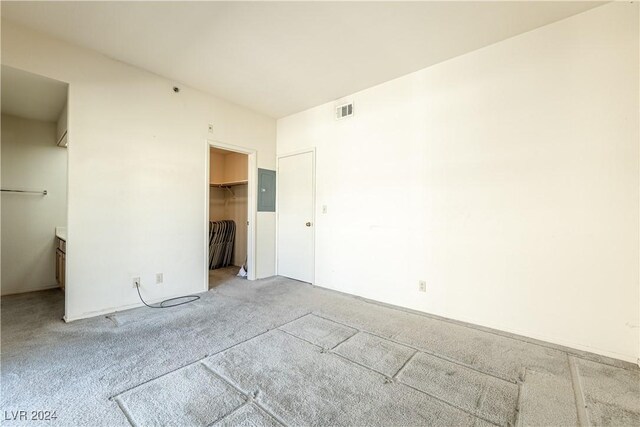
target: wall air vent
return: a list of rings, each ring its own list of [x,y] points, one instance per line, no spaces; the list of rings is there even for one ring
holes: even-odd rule
[[[349,103],[336,107],[336,119],[339,120],[353,115],[353,103]]]

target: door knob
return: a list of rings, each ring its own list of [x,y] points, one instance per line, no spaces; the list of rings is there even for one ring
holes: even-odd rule
[[[306,224],[304,224],[308,227],[311,227],[311,222],[306,222]]]

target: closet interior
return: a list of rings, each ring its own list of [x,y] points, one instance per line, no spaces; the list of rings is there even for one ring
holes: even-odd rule
[[[218,148],[210,147],[209,200],[209,288],[215,287],[238,275],[246,276],[248,207],[248,155]]]

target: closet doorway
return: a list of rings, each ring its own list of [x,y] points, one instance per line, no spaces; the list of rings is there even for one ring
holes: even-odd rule
[[[255,280],[255,239],[256,197],[255,186],[256,156],[254,151],[215,142],[208,141],[207,211],[206,260],[208,282],[206,286],[210,289],[232,281],[250,279]]]

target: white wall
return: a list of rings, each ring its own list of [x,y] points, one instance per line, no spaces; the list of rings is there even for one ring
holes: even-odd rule
[[[20,293],[56,287],[55,272],[55,227],[66,225],[67,196],[67,150],[56,146],[56,123],[20,118],[3,114],[1,118],[1,178],[2,188],[25,190],[48,190],[47,196],[31,194],[2,193],[1,222],[2,233],[1,244],[1,262],[2,266],[1,287],[2,295]]]
[[[72,320],[141,304],[131,283],[134,276],[141,276],[143,294],[151,301],[206,290],[207,204],[207,139],[257,150],[258,167],[274,169],[275,163],[275,120],[182,85],[179,93],[172,92],[174,82],[81,48],[49,38],[41,34],[3,20],[2,25],[2,64],[70,83],[68,106],[69,134],[69,193],[67,267],[66,318]],[[257,223],[257,276],[263,277],[274,273],[274,252],[273,214],[259,212]],[[157,272],[164,272],[164,285],[153,285]],[[214,123],[214,134],[207,133],[208,123]]]
[[[354,118],[334,121],[334,102],[278,120],[278,155],[308,147],[317,146],[316,284],[385,302],[592,351],[630,361],[638,358],[639,290],[639,146],[638,4],[612,3],[346,97],[356,103]],[[418,293],[418,280],[427,280],[427,293]],[[327,205],[327,214],[321,214],[322,205]]]

